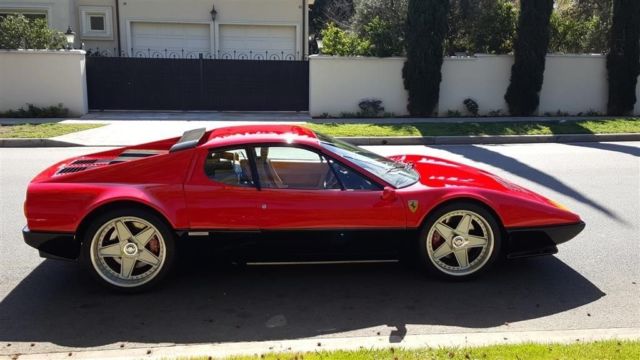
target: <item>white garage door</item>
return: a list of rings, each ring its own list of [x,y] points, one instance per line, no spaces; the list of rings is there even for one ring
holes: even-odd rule
[[[183,57],[183,51],[185,57],[193,56],[197,57],[199,53],[209,54],[211,50],[210,25],[206,24],[172,23],[162,23],[134,22],[131,24],[133,56],[139,55],[148,56],[148,52],[152,56],[156,55],[165,56],[165,49],[167,57]]]
[[[220,53],[220,57],[225,58],[245,59],[250,57],[254,59],[280,59],[293,60],[297,59],[296,48],[296,26],[247,25],[220,25],[220,42],[219,47]]]

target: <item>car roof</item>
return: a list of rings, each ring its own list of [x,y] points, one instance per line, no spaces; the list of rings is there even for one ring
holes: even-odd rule
[[[260,124],[256,125],[245,125],[225,127],[219,128],[212,130],[204,146],[209,147],[216,147],[240,144],[280,142],[295,143],[318,144],[318,139],[315,133],[311,130],[305,127],[297,125],[279,124]]]

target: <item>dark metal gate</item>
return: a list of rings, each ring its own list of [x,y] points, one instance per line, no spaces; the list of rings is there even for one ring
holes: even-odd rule
[[[309,77],[308,61],[285,60],[234,60],[198,58],[190,59],[119,57],[88,56],[86,65],[89,108],[95,110],[203,110],[256,111],[308,111]]]

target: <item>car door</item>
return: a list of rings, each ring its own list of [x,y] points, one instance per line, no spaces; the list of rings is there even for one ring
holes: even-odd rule
[[[260,228],[257,197],[258,190],[254,180],[248,149],[241,146],[231,148],[203,150],[196,162],[190,178],[185,184],[185,196],[192,230],[256,231]]]
[[[260,228],[267,231],[298,230],[356,230],[405,229],[406,221],[403,206],[399,198],[383,199],[381,186],[354,170],[309,148],[290,146],[275,145],[255,147],[256,166],[260,187],[257,197],[260,209]]]

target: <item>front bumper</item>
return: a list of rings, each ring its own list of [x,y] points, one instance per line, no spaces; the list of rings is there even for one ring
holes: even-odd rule
[[[25,226],[22,231],[24,240],[26,244],[39,250],[40,257],[62,260],[77,260],[80,253],[80,244],[75,238],[75,234],[69,233],[58,233],[36,232],[32,232],[29,228]]]
[[[507,243],[507,259],[537,256],[553,254],[558,253],[557,245],[565,242],[573,238],[581,232],[585,227],[585,223],[581,221],[577,223],[542,227],[507,229],[508,240]]]

